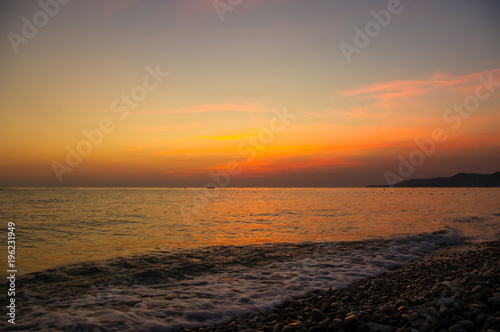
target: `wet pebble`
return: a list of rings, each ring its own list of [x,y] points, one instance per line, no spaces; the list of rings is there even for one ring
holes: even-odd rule
[[[270,332],[303,332],[338,331],[351,332],[429,331],[434,330],[455,332],[482,331],[495,332],[500,331],[500,267],[498,263],[500,256],[500,241],[480,244],[468,244],[468,250],[443,249],[441,253],[415,261],[407,266],[381,276],[375,279],[361,281],[344,290],[331,290],[324,294],[314,293],[304,299],[298,299],[275,309],[249,325],[255,315],[243,319],[252,330]],[[228,322],[217,327],[205,329],[211,331],[226,331],[245,330],[240,323],[237,329]]]

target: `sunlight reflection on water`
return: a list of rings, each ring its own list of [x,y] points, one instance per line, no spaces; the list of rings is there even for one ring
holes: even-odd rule
[[[466,236],[479,240],[491,239],[498,235],[500,219],[500,191],[495,188],[476,189],[472,188],[399,188],[393,192],[384,188],[300,189],[219,189],[203,210],[185,220],[180,211],[180,204],[192,205],[197,191],[206,189],[80,189],[4,189],[0,195],[0,215],[5,224],[10,221],[16,222],[17,257],[20,273],[27,273],[69,263],[160,251],[168,251],[222,245],[241,245],[261,243],[323,241],[357,241],[441,230],[447,226],[463,230]],[[5,236],[6,228],[0,231]]]

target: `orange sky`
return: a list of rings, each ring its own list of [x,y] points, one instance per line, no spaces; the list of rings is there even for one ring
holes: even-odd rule
[[[203,186],[218,179],[223,186],[358,186],[387,183],[388,172],[401,178],[447,176],[460,172],[491,173],[500,169],[500,45],[496,33],[500,27],[494,13],[500,6],[492,1],[423,3],[401,3],[400,12],[348,61],[339,46],[343,41],[355,45],[356,28],[374,20],[373,12],[388,10],[386,1],[361,1],[356,6],[325,1],[260,1],[243,3],[221,14],[210,2],[198,0],[165,2],[155,0],[97,1],[59,5],[57,13],[27,38],[24,16],[30,23],[42,9],[38,3],[24,3],[8,0],[3,3],[1,30],[4,36],[0,50],[1,98],[0,186]],[[411,174],[403,174],[398,170],[403,159],[412,164]],[[432,135],[439,131],[440,141]]]

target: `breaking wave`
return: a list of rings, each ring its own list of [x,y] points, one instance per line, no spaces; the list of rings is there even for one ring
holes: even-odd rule
[[[441,231],[394,238],[390,240],[374,240],[351,242],[305,243],[291,244],[287,243],[240,246],[226,246],[205,248],[176,253],[164,253],[69,265],[23,276],[19,281],[22,291],[18,293],[22,320],[16,325],[16,329],[35,330],[60,329],[86,331],[154,331],[158,330],[175,331],[181,327],[190,328],[205,325],[212,325],[250,313],[266,312],[288,300],[305,296],[316,290],[340,289],[362,279],[375,277],[394,268],[404,265],[442,246],[459,243],[463,236],[459,231],[449,228]]]

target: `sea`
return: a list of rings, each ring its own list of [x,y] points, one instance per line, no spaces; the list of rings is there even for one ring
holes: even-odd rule
[[[407,264],[440,247],[465,242],[480,242],[498,239],[500,234],[500,188],[42,188],[5,188],[0,191],[1,248],[0,275],[4,281],[8,274],[7,233],[15,231],[16,305],[16,330],[110,331],[168,331],[214,325],[233,318],[264,313],[285,302],[316,292],[345,288],[357,281],[378,276],[390,270]],[[0,298],[2,305],[9,300],[5,282]],[[4,316],[0,330],[14,329]]]

